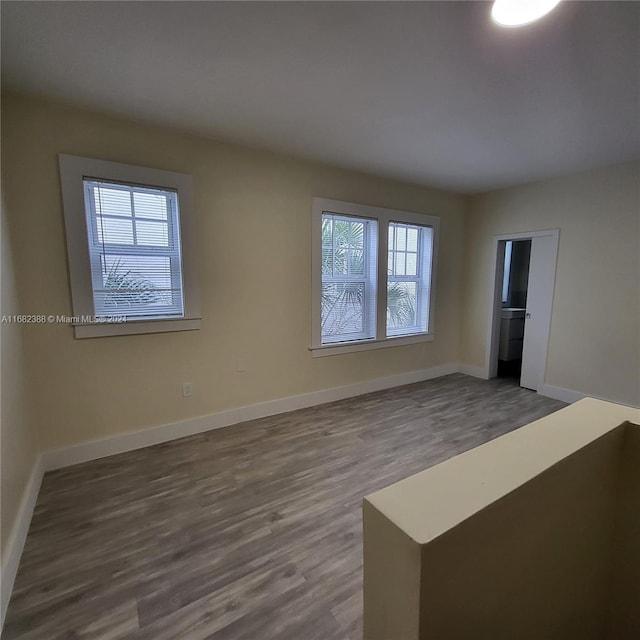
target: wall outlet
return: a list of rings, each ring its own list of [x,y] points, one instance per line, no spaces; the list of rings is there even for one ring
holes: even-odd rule
[[[188,397],[192,396],[193,392],[193,387],[192,383],[188,382],[184,382],[182,386],[182,396],[184,397]]]
[[[247,359],[242,357],[237,359],[236,368],[238,373],[239,372],[243,372],[247,371],[248,367]]]

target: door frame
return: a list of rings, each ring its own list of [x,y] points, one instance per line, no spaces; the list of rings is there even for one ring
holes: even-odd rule
[[[502,287],[504,272],[504,256],[505,242],[509,240],[527,240],[536,237],[551,236],[554,241],[554,256],[553,261],[554,283],[548,296],[548,302],[545,309],[536,311],[546,314],[546,327],[544,345],[545,354],[544,367],[541,378],[541,384],[545,379],[548,350],[549,334],[552,312],[552,306],[555,287],[555,281],[560,229],[550,229],[546,230],[494,235],[492,250],[492,272],[494,276],[491,287],[487,342],[487,350],[485,360],[485,369],[487,378],[492,378],[497,376],[501,307],[502,309]]]

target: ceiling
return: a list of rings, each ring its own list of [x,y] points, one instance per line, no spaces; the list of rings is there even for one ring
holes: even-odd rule
[[[466,192],[484,191],[640,157],[640,2],[565,2],[538,23],[517,29],[499,28],[489,20],[490,3],[478,2],[14,2],[2,1],[2,85],[138,120],[177,127],[193,133],[406,180]]]

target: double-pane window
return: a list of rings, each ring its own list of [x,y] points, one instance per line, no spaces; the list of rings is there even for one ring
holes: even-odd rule
[[[338,347],[354,350],[350,346],[361,345],[402,344],[402,340],[432,339],[434,257],[438,223],[437,217],[326,200],[315,198],[314,202],[313,301],[313,349],[329,348],[329,352],[316,354],[338,353]]]

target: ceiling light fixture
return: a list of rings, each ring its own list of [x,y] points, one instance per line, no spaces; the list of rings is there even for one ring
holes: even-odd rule
[[[491,13],[492,20],[499,25],[509,27],[516,27],[532,23],[550,12],[559,4],[560,0],[495,0]]]

